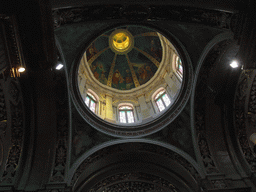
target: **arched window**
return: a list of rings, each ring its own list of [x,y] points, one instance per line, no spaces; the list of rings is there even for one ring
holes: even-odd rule
[[[96,113],[97,100],[96,99],[94,95],[89,92],[87,92],[87,97],[86,95],[85,102],[86,104],[92,112]]]
[[[132,108],[130,105],[120,105],[118,109],[119,111],[119,121],[122,123],[134,123],[135,119],[134,118],[133,106]]]
[[[167,106],[169,106],[171,102],[169,98],[169,97],[164,89],[162,89],[155,95],[154,99],[157,106],[159,110],[160,111],[164,110]]]
[[[177,55],[176,60],[176,69],[177,73],[181,78],[183,75],[183,68],[181,60]]]

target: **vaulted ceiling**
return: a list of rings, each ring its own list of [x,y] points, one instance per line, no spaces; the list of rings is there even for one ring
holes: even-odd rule
[[[241,2],[228,0],[207,2],[199,0],[192,2],[187,0],[177,1],[124,2],[117,1],[112,4],[101,1],[56,1],[45,3],[39,1],[23,2],[20,7],[16,4],[3,3],[5,7],[0,6],[1,35],[0,40],[0,61],[1,66],[0,85],[0,178],[0,191],[49,191],[53,192],[76,191],[97,192],[116,191],[221,191],[252,192],[256,191],[255,176],[255,168],[256,156],[253,150],[254,145],[249,139],[254,127],[255,89],[254,51],[255,34],[249,32],[255,31],[254,2],[249,0],[244,7],[248,7],[248,14],[239,12],[243,9]],[[127,64],[128,60],[134,63],[133,69],[140,80],[140,68],[150,69],[154,75],[158,68],[145,55],[138,52],[135,47],[154,57],[160,63],[162,54],[153,55],[155,48],[151,49],[153,40],[156,50],[162,49],[157,35],[134,37],[146,33],[155,34],[155,30],[170,39],[176,45],[178,52],[184,59],[184,80],[180,94],[174,104],[176,108],[170,110],[154,121],[143,126],[123,129],[100,120],[96,126],[95,116],[89,111],[84,109],[78,99],[77,68],[82,56],[86,52],[88,62],[94,55],[98,56],[90,63],[92,72],[104,85],[109,76],[111,63],[116,60],[114,71],[118,71],[126,80]],[[110,48],[100,54],[96,54],[108,47],[113,29],[126,29],[134,38],[134,46],[124,59],[121,53],[114,60],[116,52]],[[229,65],[233,59],[240,59],[240,67],[232,70]],[[65,64],[63,69],[59,71],[54,69],[58,60]],[[126,85],[117,84],[116,88],[112,79],[111,88],[128,89]],[[22,74],[15,71],[21,66],[26,66],[26,72]],[[245,30],[238,30],[243,22]],[[106,79],[100,79],[103,71]],[[118,43],[126,42],[127,36]],[[139,66],[142,61],[148,65]]]

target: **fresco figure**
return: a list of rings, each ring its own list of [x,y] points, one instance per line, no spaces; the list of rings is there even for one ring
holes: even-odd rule
[[[87,57],[87,61],[89,61],[92,57],[98,53],[98,51],[95,47],[95,43],[93,42],[87,50],[86,53]]]
[[[102,64],[102,63],[97,62],[94,66],[93,64],[91,71],[92,70],[94,77],[98,80],[99,80],[101,75],[103,74],[101,73],[105,73],[105,70]]]
[[[133,80],[130,72],[127,68],[126,73],[126,75],[125,79],[126,89],[131,89],[131,88],[133,84]]]
[[[160,62],[162,57],[162,53],[161,46],[159,43],[160,42],[155,42],[152,38],[151,43],[151,54],[156,60]]]
[[[112,82],[113,86],[116,88],[117,88],[120,86],[118,85],[124,82],[124,80],[121,74],[118,69],[117,69],[113,75]]]
[[[148,80],[152,78],[154,74],[153,73],[150,67],[151,66],[146,66],[146,70],[148,75]]]
[[[107,79],[104,72],[102,71],[99,81],[104,84],[106,85],[107,83]]]
[[[145,70],[144,66],[138,69],[140,70],[138,71],[139,75],[139,80],[140,84],[143,84],[147,81],[148,77],[147,71]]]

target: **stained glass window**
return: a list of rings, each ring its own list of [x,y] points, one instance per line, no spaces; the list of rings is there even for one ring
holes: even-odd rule
[[[125,105],[123,105],[119,107],[119,121],[122,123],[134,123],[134,119],[133,108],[131,106]]]
[[[183,75],[183,68],[181,60],[178,56],[176,59],[176,66],[177,74],[182,77]]]
[[[90,93],[88,91],[86,98],[85,99],[85,103],[89,108],[89,109],[95,113],[96,113],[96,106],[97,102],[95,97]]]
[[[156,95],[154,99],[155,101],[159,111],[163,111],[165,108],[171,104],[171,101],[168,96],[165,90],[163,89],[159,91]]]

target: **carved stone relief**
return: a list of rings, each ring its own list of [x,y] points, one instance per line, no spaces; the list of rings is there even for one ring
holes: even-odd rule
[[[20,49],[20,41],[16,26],[16,21],[14,16],[4,15],[5,14],[0,14],[0,31],[2,30],[3,30],[5,35],[4,34],[5,42],[3,40],[1,45],[0,46],[0,64],[5,63],[5,67],[0,67],[0,70],[3,69],[14,69],[14,68],[19,66],[23,66],[23,55],[21,50]],[[14,70],[12,70],[12,76],[17,76],[17,72]],[[1,40],[0,39],[0,44],[1,44]],[[0,36],[2,33],[0,32]],[[0,71],[2,72],[4,72],[5,71]]]
[[[216,163],[215,163],[209,148],[206,136],[205,113],[205,101],[207,97],[212,97],[213,92],[209,94],[207,83],[209,76],[210,75],[214,65],[217,60],[219,56],[230,43],[230,41],[224,41],[214,46],[205,59],[203,66],[200,71],[197,85],[195,95],[195,109],[194,107],[195,112],[194,114],[195,122],[194,126],[195,126],[197,138],[197,141],[201,155],[202,160],[207,174],[213,174],[218,173],[220,172],[216,166]]]
[[[14,182],[16,173],[19,166],[20,159],[22,152],[23,145],[24,125],[24,111],[23,103],[20,91],[19,82],[13,78],[9,78],[5,81],[3,80],[0,82],[5,84],[4,88],[8,90],[4,91],[5,94],[1,98],[8,98],[7,102],[9,106],[11,116],[10,118],[11,124],[10,122],[10,127],[6,126],[2,133],[1,138],[5,142],[9,142],[9,148],[5,164],[3,163],[4,167],[3,168],[3,172],[0,183],[13,184]],[[9,120],[3,116],[5,120],[1,121],[5,123]]]
[[[213,180],[211,181],[214,187],[215,188],[220,189],[227,188],[227,186],[224,180]]]
[[[55,154],[55,160],[51,178],[50,179],[50,183],[53,182],[63,182],[65,177],[65,173],[67,164],[68,144],[69,120],[69,111],[68,96],[68,92],[66,82],[65,74],[64,72],[62,73],[56,74],[56,90],[57,98],[56,102],[57,112],[57,140]]]
[[[187,161],[184,157],[175,152],[162,147],[150,144],[142,143],[136,143],[137,145],[136,150],[143,152],[151,152],[168,158],[175,161],[185,168],[199,183],[201,178],[199,175],[197,171],[192,164]],[[102,149],[93,154],[84,160],[76,170],[73,176],[71,183],[72,186],[79,177],[86,169],[88,165],[93,163],[104,157],[108,156],[109,155],[118,153],[124,151],[123,145],[124,146],[126,145],[124,144],[118,144],[120,145],[116,145],[106,148]]]
[[[206,132],[204,111],[203,111],[202,107],[200,110],[197,106],[196,111],[197,111],[195,115],[195,126],[197,133],[197,139],[199,147],[201,154],[202,160],[207,173],[210,174],[215,173],[219,173],[219,171],[215,164],[209,149],[205,132]]]
[[[4,25],[2,25],[1,16],[0,14],[0,72],[2,72],[7,68],[8,64],[8,56],[6,50],[7,50],[6,47],[6,43],[4,39]]]
[[[103,6],[91,6],[75,8],[57,9],[52,12],[54,20],[54,24],[55,28],[61,27],[62,25],[82,22],[89,21],[106,20],[121,19],[132,21],[141,21],[146,20],[150,21],[163,20],[170,20],[184,22],[196,23],[219,28],[230,29],[231,23],[231,19],[233,14],[221,11],[210,10],[188,7],[181,7],[156,5],[152,6],[142,6],[138,5],[134,6],[110,5],[106,6],[102,5]]]
[[[6,105],[3,89],[2,84],[0,84],[0,136],[3,140],[2,136],[3,138],[6,134],[7,122],[7,118]]]
[[[173,184],[166,180],[160,177],[154,176],[155,175],[144,173],[139,172],[135,173],[125,173],[114,175],[111,176],[99,182],[95,185],[88,191],[93,192],[103,191],[120,192],[129,192],[133,191],[142,192],[146,191],[149,192],[165,192],[176,192],[180,191]]]
[[[235,111],[234,112],[235,127],[236,131],[237,138],[243,154],[252,172],[256,172],[256,156],[255,152],[254,154],[250,145],[250,141],[248,140],[247,131],[246,132],[247,127],[246,122],[249,121],[249,123],[253,123],[254,119],[255,111],[255,87],[256,81],[255,74],[253,70],[244,70],[240,76],[236,92],[234,104]],[[248,108],[248,112],[246,112],[246,108]],[[247,101],[248,103],[245,102]]]
[[[20,163],[20,159],[22,154],[24,134],[25,127],[24,126],[24,112],[23,99],[21,93],[19,82],[15,77],[17,77],[17,73],[15,69],[23,64],[22,52],[20,50],[20,41],[16,26],[15,17],[6,15],[0,14],[1,35],[5,40],[0,42],[2,43],[0,52],[1,62],[5,62],[6,66],[2,68],[0,76],[0,139],[4,146],[5,151],[1,151],[2,157],[3,162],[1,162],[0,177],[0,183],[3,184],[13,185],[15,183],[15,179]]]

